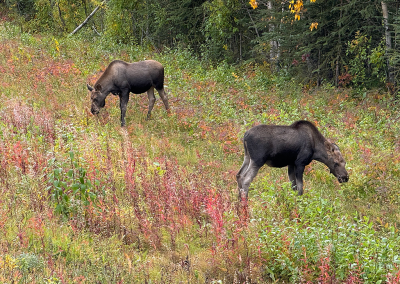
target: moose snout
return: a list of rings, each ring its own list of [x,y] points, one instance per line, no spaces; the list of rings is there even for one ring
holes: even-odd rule
[[[349,176],[347,175],[343,176],[339,176],[338,179],[339,183],[343,183],[348,182],[349,178]]]
[[[99,113],[99,109],[91,108],[91,112],[93,115],[97,115]]]

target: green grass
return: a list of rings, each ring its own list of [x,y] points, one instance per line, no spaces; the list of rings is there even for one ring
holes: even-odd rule
[[[384,92],[373,91],[364,99],[353,98],[351,90],[326,87],[310,89],[269,73],[268,66],[253,64],[235,67],[222,63],[218,65],[206,64],[186,50],[164,50],[158,53],[135,46],[123,46],[98,40],[94,42],[40,35],[20,34],[15,26],[2,22],[0,31],[0,283],[178,283],[182,281],[193,283],[263,283],[284,282],[399,283],[399,183],[400,171],[398,102]],[[339,146],[347,162],[350,178],[348,183],[340,185],[324,165],[314,162],[305,171],[305,194],[299,198],[290,188],[285,169],[262,168],[253,182],[247,206],[238,203],[235,176],[244,158],[241,139],[245,131],[257,123],[289,124],[298,119],[308,119],[316,124],[325,137],[333,139]],[[156,59],[165,66],[166,86],[172,112],[169,116],[158,98],[150,121],[146,121],[147,95],[132,95],[128,107],[126,128],[120,128],[118,97],[108,96],[105,107],[97,117],[90,114],[90,100],[85,83],[93,84],[110,61],[117,58],[129,61]]]

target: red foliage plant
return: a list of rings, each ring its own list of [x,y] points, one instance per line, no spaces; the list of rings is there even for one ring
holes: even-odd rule
[[[339,75],[339,83],[338,81],[339,86],[344,88],[349,85],[352,81],[353,80],[353,76],[350,74],[346,72],[347,73],[345,73],[341,75]]]
[[[389,273],[386,275],[387,279],[385,280],[387,280],[387,284],[399,284],[400,282],[400,270],[398,266],[396,264],[396,269],[398,269],[396,273],[395,274]]]
[[[108,198],[101,202],[102,209],[100,215],[94,211],[89,213],[92,230],[108,234],[118,231],[124,234],[127,242],[137,242],[141,244],[146,243],[155,248],[159,248],[165,240],[165,232],[167,232],[171,243],[171,247],[175,247],[175,238],[180,231],[192,229],[195,224],[200,232],[210,227],[212,234],[208,235],[213,237],[216,244],[225,245],[227,240],[225,231],[226,223],[224,215],[232,206],[230,199],[225,195],[224,191],[214,186],[214,170],[216,165],[210,165],[201,160],[192,172],[186,168],[179,165],[178,161],[163,156],[154,158],[153,162],[150,162],[145,149],[135,150],[127,137],[121,146],[122,150],[125,192],[123,199],[118,199],[117,192],[108,190]],[[226,175],[226,179],[232,178],[230,175]],[[129,208],[129,212],[124,211]],[[204,224],[209,224],[204,228]]]

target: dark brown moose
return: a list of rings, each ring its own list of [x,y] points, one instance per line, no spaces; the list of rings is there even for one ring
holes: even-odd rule
[[[125,116],[129,99],[129,93],[139,94],[147,92],[149,103],[147,117],[149,119],[156,99],[154,93],[154,88],[157,90],[168,112],[169,110],[168,98],[164,90],[164,68],[161,63],[153,60],[147,60],[133,63],[129,63],[119,60],[113,60],[108,66],[104,72],[94,85],[94,88],[89,85],[87,87],[91,93],[91,102],[92,100],[91,110],[92,114],[98,114],[101,108],[105,107],[105,98],[111,93],[120,97],[121,121],[121,126],[125,126]]]
[[[337,145],[327,140],[318,130],[315,125],[308,121],[301,120],[294,122],[291,126],[273,125],[259,125],[252,128],[247,131],[244,136],[244,161],[236,177],[239,190],[239,198],[247,198],[248,194],[249,186],[261,167],[265,164],[271,167],[283,167],[288,166],[288,173],[293,189],[298,191],[298,195],[303,195],[303,173],[306,165],[310,164],[312,160],[316,160],[325,164],[340,183],[349,181],[349,175],[345,168],[346,163]]]

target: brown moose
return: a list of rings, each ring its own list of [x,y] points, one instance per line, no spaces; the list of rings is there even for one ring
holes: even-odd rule
[[[283,167],[288,166],[288,175],[293,189],[298,191],[298,195],[303,195],[303,173],[306,165],[310,164],[312,160],[316,160],[325,164],[340,183],[349,181],[349,175],[345,168],[346,163],[337,145],[326,139],[319,131],[314,124],[308,121],[301,120],[294,122],[291,126],[273,125],[259,125],[252,128],[247,131],[244,136],[244,161],[236,177],[239,190],[239,198],[247,198],[248,194],[249,186],[261,167],[265,164],[271,167]]]
[[[139,94],[147,92],[149,103],[147,117],[149,119],[156,99],[154,93],[154,88],[157,90],[164,104],[167,111],[169,111],[168,99],[164,89],[164,68],[161,63],[153,60],[147,60],[133,63],[129,63],[119,60],[113,60],[108,66],[104,72],[94,85],[94,88],[89,85],[87,87],[91,93],[91,102],[92,100],[91,110],[92,114],[98,114],[101,108],[105,107],[105,98],[111,93],[120,97],[121,122],[121,126],[125,126],[125,116],[129,99],[129,93]]]

